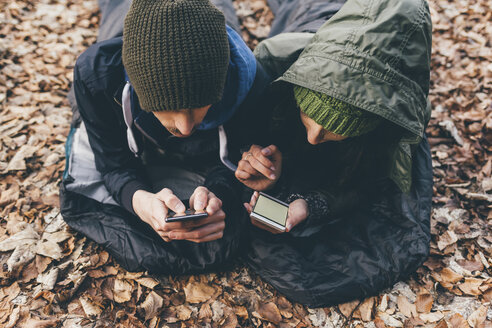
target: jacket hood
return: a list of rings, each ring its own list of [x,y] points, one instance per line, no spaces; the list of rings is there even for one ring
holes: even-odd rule
[[[423,0],[401,0],[371,1],[349,0],[332,18],[325,23],[311,39],[299,57],[279,79],[283,81],[309,88],[321,92],[385,118],[404,129],[404,140],[410,143],[416,143],[420,141],[430,117],[430,107],[428,101],[431,47],[431,20],[427,3]]]

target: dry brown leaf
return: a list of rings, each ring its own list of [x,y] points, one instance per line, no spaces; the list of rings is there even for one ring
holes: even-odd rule
[[[238,306],[236,307],[235,307],[234,311],[236,315],[243,319],[247,319],[249,316],[247,309],[243,306]],[[290,317],[292,317],[292,315],[290,312]],[[282,316],[283,314],[281,310]]]
[[[152,289],[160,283],[156,280],[150,277],[143,277],[135,280],[143,286]]]
[[[440,236],[438,241],[437,244],[439,250],[441,251],[445,249],[447,247],[455,243],[458,239],[456,235],[453,231],[447,230]]]
[[[89,270],[87,271],[89,276],[92,278],[100,278],[118,274],[118,270],[114,267],[110,266],[106,267],[104,267],[102,271],[101,269]]]
[[[36,266],[36,261],[32,261],[26,266],[22,269],[20,277],[20,281],[26,283],[35,278],[39,275],[38,270]]]
[[[113,297],[115,301],[119,303],[123,303],[128,301],[131,299],[132,291],[133,293],[133,288],[132,284],[125,280],[120,279],[116,279],[114,283],[113,293]]]
[[[6,206],[7,205],[18,200],[20,194],[20,190],[18,185],[12,185],[14,186],[10,186],[7,190],[4,190],[0,191],[0,207]]]
[[[360,301],[356,300],[354,301],[338,305],[338,307],[340,311],[345,317],[349,317],[353,312],[358,305],[359,305]]]
[[[485,321],[487,314],[487,310],[489,307],[482,305],[469,316],[467,320],[470,326],[474,328],[478,328]]]
[[[199,312],[199,318],[200,320],[207,319],[211,319],[213,314],[209,304],[207,303],[205,303],[201,305]]]
[[[434,328],[449,328],[445,320],[441,320]]]
[[[60,320],[56,319],[43,320],[31,318],[32,319],[28,319],[24,326],[24,328],[53,328],[57,327]]]
[[[232,313],[229,313],[225,319],[225,320],[221,325],[220,327],[223,328],[236,328],[238,325],[238,320],[235,314],[231,312]]]
[[[381,318],[377,317],[376,317],[374,321],[374,323],[376,327],[377,328],[386,328],[386,326],[384,322]]]
[[[19,319],[20,315],[20,307],[15,307],[11,314],[10,315],[9,320],[4,328],[11,328],[15,327],[16,324]]]
[[[52,290],[54,287],[56,283],[58,277],[59,269],[58,267],[55,267],[48,272],[44,274],[39,275],[37,279],[37,282],[41,284],[41,288],[44,290]]]
[[[283,317],[288,319],[292,317],[293,316],[292,311],[292,305],[285,297],[279,296],[281,297],[278,297],[276,302],[280,312]]]
[[[463,278],[463,276],[446,267],[447,268],[443,268],[439,274],[443,282],[444,281],[453,284],[457,283],[459,281]]]
[[[87,316],[92,317],[98,316],[102,313],[102,309],[103,310],[101,305],[95,303],[90,297],[86,295],[82,295],[79,299],[79,300],[84,311]]]
[[[263,319],[267,320],[276,324],[278,324],[282,319],[282,317],[278,308],[273,302],[267,302],[269,303],[264,303],[260,304],[258,309],[257,311]]]
[[[176,312],[177,318],[182,321],[185,321],[191,318],[192,311],[188,306],[184,305],[180,305],[175,308]]]
[[[468,323],[459,313],[454,313],[448,320],[449,325],[450,323],[450,328],[469,328],[469,324]]]
[[[39,148],[34,146],[28,145],[23,145],[15,154],[13,158],[11,159],[6,168],[2,173],[6,173],[10,171],[26,170],[26,166],[25,159],[28,158],[32,157],[34,154],[38,149]]]
[[[403,327],[403,323],[399,320],[397,319],[393,316],[388,314],[388,313],[381,312],[376,315],[383,321],[386,326],[395,327]]]
[[[432,307],[434,301],[432,295],[431,295],[427,293],[423,293],[425,294],[421,294],[417,295],[415,304],[416,306],[416,310],[421,313],[428,313],[431,311]]]
[[[215,294],[216,290],[215,288],[204,283],[200,282],[193,282],[188,283],[184,288],[184,292],[186,296],[186,301],[190,303],[199,303],[204,302],[208,300]]]
[[[163,304],[163,298],[159,295],[153,291],[152,292],[148,294],[144,302],[141,303],[138,307],[142,312],[143,310],[145,320],[147,320],[158,315],[160,309],[162,308]]]
[[[420,313],[419,316],[424,322],[433,323],[438,321],[442,319],[445,316],[439,311],[435,312],[427,313]]]
[[[367,322],[372,320],[372,313],[374,306],[375,301],[375,297],[369,297],[371,298],[366,298],[359,307],[358,310],[359,311],[361,320]]]
[[[407,317],[417,317],[417,312],[416,305],[409,302],[406,296],[400,295],[399,294],[397,301],[398,307],[401,313]]]
[[[482,294],[478,287],[483,283],[483,279],[473,278],[465,278],[464,282],[458,285],[459,289],[465,293],[466,294],[477,296]]]

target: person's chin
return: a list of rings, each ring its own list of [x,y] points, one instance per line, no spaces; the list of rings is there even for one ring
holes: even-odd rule
[[[170,133],[174,136],[180,138],[185,138],[189,137],[194,134],[195,131],[193,131],[188,135],[178,134],[171,132]]]

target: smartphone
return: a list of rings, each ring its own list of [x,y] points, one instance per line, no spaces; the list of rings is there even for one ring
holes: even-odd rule
[[[286,227],[286,223],[288,212],[288,204],[285,203],[277,199],[262,192],[260,192],[256,203],[252,211],[251,216],[252,218],[277,230],[285,233]]]
[[[165,222],[173,222],[184,221],[188,220],[204,218],[208,216],[208,215],[209,214],[204,211],[196,212],[194,210],[188,209],[184,213],[180,213],[178,214],[170,210],[167,217],[166,216]]]

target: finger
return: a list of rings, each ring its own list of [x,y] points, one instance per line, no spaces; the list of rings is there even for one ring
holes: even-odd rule
[[[154,230],[165,230],[165,218],[167,217],[168,211],[167,207],[165,206],[164,202],[157,198],[153,198],[155,199],[152,199],[151,208],[152,219],[151,220],[151,225]]]
[[[235,172],[235,175],[238,180],[249,180],[252,176],[248,173],[239,169],[238,168]]]
[[[265,156],[269,156],[278,152],[278,148],[274,145],[269,145],[271,146],[266,147],[261,150],[261,153],[265,155]]]
[[[221,222],[216,222],[194,229],[190,231],[186,232],[173,231],[169,233],[169,237],[173,240],[198,240],[204,237],[217,232],[223,231],[225,227],[225,221],[219,221]]]
[[[253,208],[256,203],[259,196],[259,194],[256,190],[252,195],[250,200],[250,204]]]
[[[166,207],[172,210],[177,213],[183,213],[186,209],[184,205],[179,198],[177,198],[170,189],[166,188],[165,188],[155,195],[159,198],[159,199],[165,203]]]
[[[194,195],[193,199],[193,203],[192,203],[190,198],[190,207],[195,210],[198,211],[204,210],[207,205],[208,201],[208,196],[209,192],[207,188],[201,186],[196,188],[194,193],[192,194]]]
[[[256,157],[252,156],[250,156],[248,160],[248,161],[253,168],[264,176],[272,180],[273,180],[277,177],[276,176],[274,172],[270,167],[274,165],[268,166],[268,167],[262,164]]]
[[[211,241],[219,239],[223,237],[223,231],[219,231],[204,237],[200,239],[190,239],[188,240],[196,243],[199,243]]]
[[[257,150],[259,149],[260,151],[262,147],[261,147],[258,145],[252,144],[254,145],[251,145],[249,150],[247,152],[243,152],[242,155],[242,159],[246,159],[250,156],[253,155],[253,151]]]
[[[177,229],[183,229],[189,231],[197,228],[202,226],[217,222],[224,221],[224,220],[226,216],[224,211],[220,210],[215,213],[205,218],[194,220],[192,220],[181,222],[181,226]]]
[[[243,203],[244,206],[246,210],[250,215],[251,213],[253,209],[253,208],[250,204],[246,203]]]
[[[254,168],[253,167],[249,161],[245,160],[241,160],[238,164],[238,167],[239,169],[248,173],[251,175],[256,176],[260,176],[263,174]]]
[[[208,204],[206,208],[206,212],[210,215],[212,215],[218,211],[222,208],[222,201],[218,198],[212,193],[210,193],[209,196],[209,200]]]
[[[252,152],[253,155],[255,159],[259,161],[261,164],[267,168],[271,169],[269,170],[275,171],[275,168],[271,160],[266,156],[262,153],[262,149],[260,148],[255,148]],[[248,158],[251,159],[251,158],[252,157]]]
[[[307,218],[308,214],[308,212],[306,206],[302,203],[305,201],[301,200],[296,200],[289,205],[288,215],[286,223],[286,230],[287,232],[291,231],[294,227]]]

